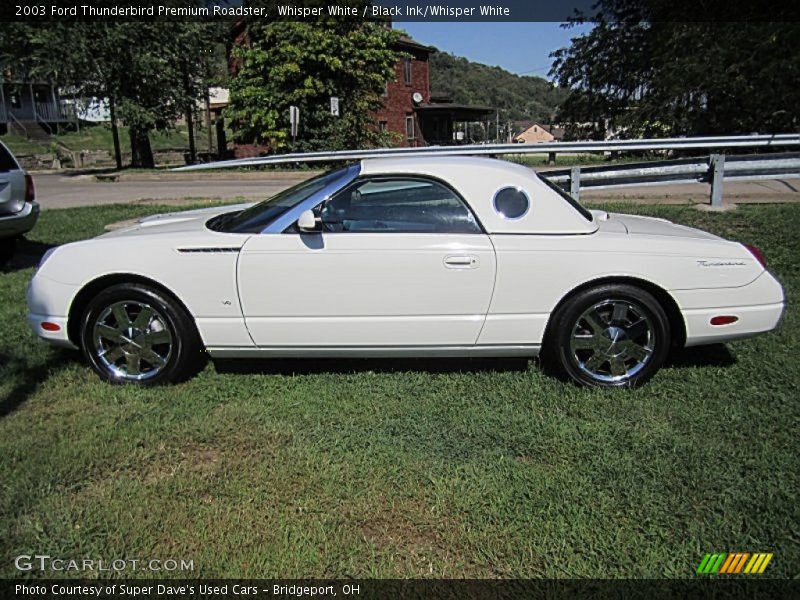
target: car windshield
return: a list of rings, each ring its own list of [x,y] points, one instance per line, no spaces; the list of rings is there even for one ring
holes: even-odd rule
[[[546,177],[540,175],[539,178],[549,187],[559,194],[563,198],[584,217],[588,221],[593,221],[593,214],[579,203],[568,193],[565,190],[555,183],[551,181]]]
[[[231,233],[260,233],[273,221],[317,192],[342,175],[346,169],[337,169],[302,182],[242,211],[222,214],[209,221],[207,225],[212,230]]]

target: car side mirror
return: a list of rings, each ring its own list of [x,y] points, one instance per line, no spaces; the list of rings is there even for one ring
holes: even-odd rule
[[[297,221],[297,226],[300,232],[314,232],[318,231],[318,221],[312,210],[306,210],[301,213]]]

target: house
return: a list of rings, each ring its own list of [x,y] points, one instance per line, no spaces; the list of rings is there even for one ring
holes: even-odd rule
[[[396,43],[394,48],[403,56],[396,62],[394,78],[387,82],[384,94],[384,106],[373,115],[380,130],[394,133],[399,146],[449,145],[460,142],[470,142],[466,139],[456,140],[454,134],[454,123],[482,121],[494,114],[494,109],[453,103],[448,93],[431,91],[429,57],[436,49],[419,43],[403,35]]]
[[[74,121],[73,113],[60,97],[57,86],[53,82],[36,81],[30,80],[8,68],[3,68],[0,74],[0,132],[5,133],[12,131],[28,137],[38,137],[55,133],[63,126]]]
[[[544,125],[540,123],[529,121],[525,121],[516,123],[521,132],[514,136],[513,142],[518,143],[545,143],[561,141],[564,136],[564,128],[551,125]]]

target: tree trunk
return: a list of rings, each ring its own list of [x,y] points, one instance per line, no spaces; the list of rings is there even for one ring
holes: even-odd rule
[[[113,144],[114,154],[117,170],[122,169],[122,163],[121,152],[118,128],[116,117],[115,104],[113,96],[109,96],[109,106],[111,125]]]
[[[189,154],[190,164],[193,164],[197,162],[197,157],[195,139],[195,134],[192,105],[187,105],[185,113],[185,118],[188,130]]]
[[[131,150],[131,166],[134,168],[155,168],[154,159],[147,130],[137,126],[130,126],[129,131]]]

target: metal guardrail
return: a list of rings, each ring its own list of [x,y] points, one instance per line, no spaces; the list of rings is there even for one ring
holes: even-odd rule
[[[538,174],[563,187],[578,201],[581,189],[603,189],[674,183],[711,183],[711,205],[717,206],[722,204],[722,187],[724,181],[800,178],[800,153],[783,153],[756,155],[735,155],[713,154],[707,157],[605,166],[577,167],[565,169],[543,171]]]
[[[194,165],[172,169],[179,171],[300,163],[344,161],[381,158],[439,156],[488,156],[533,154],[717,149],[786,147],[800,146],[800,134],[767,134],[743,136],[722,136],[605,141],[563,142],[536,144],[494,144],[455,146],[432,146],[416,148],[390,148],[329,152],[298,153],[238,159]],[[542,171],[541,175],[566,188],[575,199],[579,199],[581,188],[601,189],[614,187],[704,182],[711,184],[711,206],[722,205],[723,180],[749,180],[800,177],[800,153],[789,154],[737,155],[712,154],[705,158],[694,158],[609,166],[575,167],[568,170]]]
[[[800,146],[800,134],[761,134],[745,136],[720,136],[603,141],[563,142],[535,144],[486,144],[455,146],[433,146],[410,148],[389,148],[327,152],[296,153],[237,159],[182,167],[175,170],[195,170],[297,163],[326,162],[409,156],[464,156],[526,154],[649,151],[757,147],[781,147]]]

